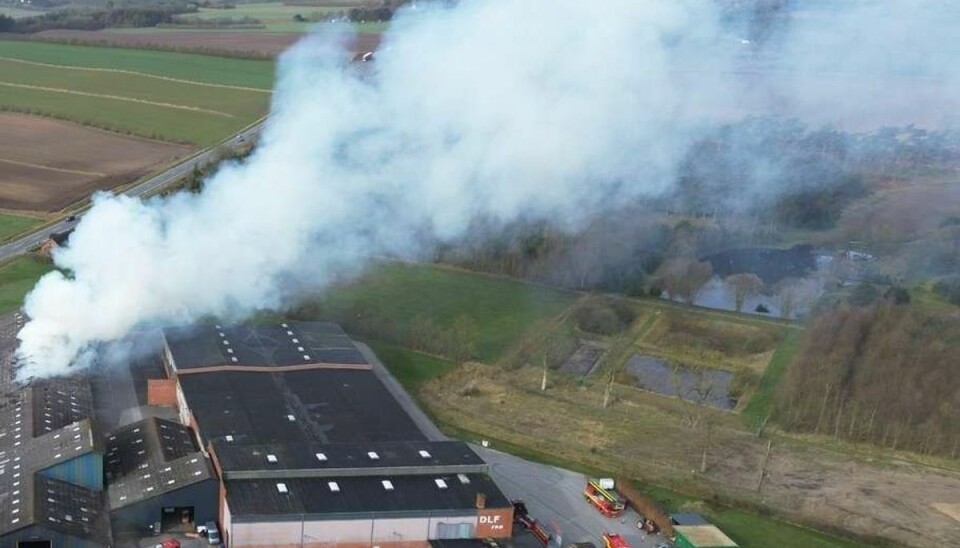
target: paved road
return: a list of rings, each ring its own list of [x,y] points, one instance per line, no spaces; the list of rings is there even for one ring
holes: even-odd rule
[[[122,194],[134,197],[142,197],[150,194],[178,180],[198,166],[202,166],[209,163],[215,153],[215,148],[211,148],[193,156],[176,165],[145,180],[135,186],[125,190]],[[76,225],[77,221],[70,221],[62,220],[52,225],[48,225],[37,231],[0,246],[0,261],[22,254],[38,246],[52,234],[65,231]],[[242,137],[244,141],[252,139],[260,130],[262,126],[260,122],[233,136],[228,142],[235,142]]]
[[[528,461],[506,453],[473,445],[478,454],[490,465],[490,475],[509,499],[523,499],[532,517],[543,523],[555,538],[559,534],[562,538],[562,547],[574,542],[592,541],[596,546],[603,546],[601,535],[605,532],[622,534],[633,548],[653,548],[659,544],[669,542],[660,535],[647,535],[638,530],[636,526],[639,517],[632,509],[628,509],[621,518],[608,518],[601,515],[597,510],[584,500],[582,493],[587,478],[578,473]]]

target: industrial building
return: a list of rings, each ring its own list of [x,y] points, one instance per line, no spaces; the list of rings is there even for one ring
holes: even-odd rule
[[[294,323],[225,327],[203,325],[163,330],[162,357],[149,368],[132,371],[125,381],[110,377],[46,379],[0,397],[0,546],[22,548],[88,548],[121,544],[144,536],[193,533],[209,520],[219,522],[224,540],[235,547],[318,546],[425,548],[442,539],[510,538],[514,509],[488,474],[488,465],[465,443],[445,439],[390,379],[369,350],[357,345],[334,323]],[[117,408],[114,395],[119,386],[127,386],[133,399]]]
[[[90,385],[79,379],[48,379],[21,390],[3,395],[0,399],[0,546],[21,548],[91,548],[109,545],[111,541],[108,515],[103,487],[101,444],[93,428]]]
[[[220,485],[220,521],[225,541],[236,547],[295,546],[364,546],[427,547],[431,539],[506,538],[512,534],[512,506],[487,474],[487,466],[466,443],[430,438],[378,376],[370,360],[336,324],[316,322],[294,322],[275,325],[249,325],[229,328],[209,325],[164,330],[164,358],[167,379],[150,381],[149,401],[177,405],[180,421],[195,433],[199,447],[211,457]]]

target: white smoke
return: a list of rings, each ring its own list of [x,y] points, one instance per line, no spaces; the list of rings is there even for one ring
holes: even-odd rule
[[[147,201],[99,194],[66,246],[55,254],[56,264],[69,274],[48,273],[25,300],[30,321],[20,332],[21,378],[61,373],[98,342],[116,340],[137,326],[188,321],[209,315],[238,320],[256,310],[283,308],[293,286],[304,283],[317,287],[362,268],[370,256],[389,254],[415,255],[431,242],[460,237],[474,218],[505,222],[521,218],[546,218],[569,227],[633,197],[658,194],[671,183],[674,165],[703,119],[738,116],[751,108],[743,102],[757,91],[737,75],[745,43],[728,33],[711,3],[703,0],[609,0],[599,3],[574,0],[465,0],[454,8],[407,14],[395,23],[375,61],[376,69],[363,77],[338,46],[315,36],[304,40],[281,58],[271,114],[257,151],[246,162],[222,167],[199,195],[183,194]]]

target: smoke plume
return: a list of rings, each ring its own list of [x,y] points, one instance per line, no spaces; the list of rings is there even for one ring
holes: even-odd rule
[[[237,321],[260,309],[283,309],[297,286],[321,288],[335,279],[359,271],[373,255],[417,256],[434,243],[459,238],[478,217],[494,224],[543,218],[572,229],[610,207],[668,190],[686,146],[714,122],[774,111],[803,117],[833,97],[839,107],[832,117],[818,110],[816,121],[842,120],[847,104],[855,104],[860,118],[865,104],[820,86],[808,94],[810,79],[847,68],[820,47],[847,48],[841,57],[872,71],[871,78],[897,76],[900,64],[884,64],[845,33],[861,11],[887,18],[883,5],[914,6],[915,2],[858,3],[848,11],[810,24],[790,14],[756,43],[749,36],[757,28],[720,8],[725,3],[696,0],[610,0],[600,3],[575,0],[466,0],[453,7],[409,10],[396,19],[373,65],[354,66],[339,45],[320,34],[308,37],[281,57],[270,117],[255,153],[245,161],[224,166],[196,193],[146,201],[100,194],[54,262],[63,270],[44,276],[25,301],[30,321],[20,333],[21,378],[59,374],[72,364],[83,365],[97,342],[116,340],[136,327],[189,321],[210,315]],[[928,35],[904,36],[891,23],[880,27],[887,45],[881,55],[896,57],[895,44],[927,43]],[[928,81],[942,89],[941,66],[926,64]],[[834,31],[834,42],[819,43]]]

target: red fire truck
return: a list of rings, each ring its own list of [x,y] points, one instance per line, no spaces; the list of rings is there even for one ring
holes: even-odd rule
[[[604,543],[605,548],[631,548],[629,543],[620,535],[616,534],[604,533],[602,536]]]
[[[613,480],[609,479],[589,480],[584,488],[584,497],[606,517],[619,517],[623,512],[626,506],[626,502],[614,489],[614,485]]]

